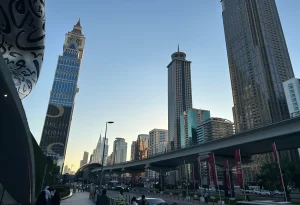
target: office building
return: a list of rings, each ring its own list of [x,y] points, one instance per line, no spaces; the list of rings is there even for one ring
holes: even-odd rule
[[[275,0],[242,0],[238,1],[232,0],[221,0],[223,11],[222,11],[229,67],[234,105],[233,110],[235,127],[237,132],[239,132],[284,120],[289,118],[289,113],[282,83],[294,77],[294,74],[279,16],[276,5]]]
[[[92,154],[91,153],[89,163],[93,163],[94,159],[94,155]]]
[[[149,157],[165,153],[167,151],[168,141],[168,130],[162,129],[157,129],[155,128],[149,132]],[[157,177],[160,175],[151,170],[148,170],[148,177],[153,177],[151,178]]]
[[[64,174],[69,173],[69,169],[67,164],[66,166],[65,164],[63,172]]]
[[[137,144],[137,148],[136,152],[138,152],[137,155],[138,153],[138,158],[139,160],[142,159],[148,158],[149,144],[149,135],[147,134],[142,134],[138,135],[136,143]]]
[[[168,151],[172,151],[180,148],[180,115],[185,111],[187,112],[192,106],[192,99],[191,76],[191,61],[186,61],[186,54],[179,51],[179,45],[178,47],[178,51],[171,55],[172,61],[167,65],[168,71]]]
[[[131,148],[131,156],[130,160],[133,161],[135,160],[136,151],[135,153],[136,149],[136,145],[137,147],[136,143],[137,145],[136,141],[132,141]]]
[[[149,157],[165,153],[167,149],[168,143],[168,130],[162,129],[157,129],[155,128],[149,132]]]
[[[85,151],[83,155],[82,164],[83,165],[88,164],[88,159],[89,153]]]
[[[276,5],[275,0],[242,0],[238,1],[232,0],[221,0],[222,12],[226,43],[234,106],[232,107],[236,132],[241,132],[246,130],[263,126],[290,118],[288,107],[283,88],[283,82],[295,77],[284,35]],[[288,157],[290,161],[296,155],[297,150],[291,150],[287,151],[280,151],[279,154],[282,159]],[[271,154],[266,154],[266,156],[257,158],[257,163],[264,162],[269,162],[274,159]]]
[[[183,113],[180,117],[180,132],[181,148],[192,146],[197,144],[197,127],[201,122],[210,118],[210,110],[205,110],[192,108],[187,111],[188,112],[184,111]]]
[[[113,152],[107,157],[106,164],[107,166],[112,165],[113,165],[113,161],[114,153]]]
[[[288,107],[288,108],[290,115],[291,118],[300,116],[300,109],[299,111],[300,105],[300,79],[294,78],[293,78],[283,82],[283,84],[284,90]]]
[[[116,138],[114,142],[113,149],[113,164],[122,163],[126,162],[127,156],[127,143],[124,138]]]
[[[71,32],[68,32],[65,37],[65,41],[63,47],[63,55],[59,56],[52,88],[50,94],[50,98],[47,113],[44,124],[40,145],[41,148],[46,155],[56,158],[57,164],[62,168],[66,152],[73,111],[75,102],[75,96],[79,89],[77,85],[81,62],[83,55],[83,51],[85,43],[85,38],[82,32],[82,28],[79,20]]]
[[[221,138],[230,136],[234,134],[235,132],[234,128],[234,124],[230,121],[226,119],[213,117],[209,119],[204,121],[197,126],[197,143],[199,144],[207,142]]]
[[[94,163],[98,163],[102,164],[103,149],[104,145],[104,137],[103,139],[100,135],[99,141],[98,139],[97,145],[93,152],[93,161]],[[108,139],[106,139],[105,142],[104,159],[103,163],[105,167],[107,161],[106,159],[108,155],[108,150],[109,146],[108,143]]]

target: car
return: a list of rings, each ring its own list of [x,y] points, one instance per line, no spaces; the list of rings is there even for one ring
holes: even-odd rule
[[[113,190],[115,191],[119,191],[123,190],[125,192],[129,192],[129,188],[124,187],[120,186],[116,186],[116,188],[115,186]]]
[[[158,198],[150,198],[146,197],[146,199],[148,203],[148,205],[168,205],[168,203],[163,200],[164,199]],[[141,197],[140,197],[138,198],[137,199],[137,200],[138,205],[141,200]]]
[[[261,191],[260,194],[262,196],[270,196],[271,195],[269,191]]]

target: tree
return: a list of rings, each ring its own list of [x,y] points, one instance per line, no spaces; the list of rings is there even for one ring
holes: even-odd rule
[[[261,167],[260,173],[257,177],[260,187],[263,188],[271,190],[275,190],[275,189],[279,190],[281,189],[280,184],[280,177],[279,170],[278,166],[276,162],[265,164]],[[296,163],[294,163],[286,160],[281,162],[281,169],[286,191],[288,186],[291,187],[291,186],[299,189],[300,187],[300,165]],[[287,192],[287,197],[289,200],[289,195]]]

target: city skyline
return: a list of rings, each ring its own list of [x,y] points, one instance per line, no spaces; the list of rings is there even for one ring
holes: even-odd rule
[[[197,108],[208,109],[212,111],[212,117],[220,117],[232,120],[232,99],[224,36],[221,14],[221,4],[217,2],[204,4],[211,9],[215,6],[216,12],[207,13],[199,19],[192,7],[199,5],[194,1],[183,8],[189,9],[196,19],[189,23],[188,27],[205,26],[213,36],[215,42],[210,42],[210,46],[199,39],[204,34],[198,30],[194,30],[197,35],[190,35],[178,39],[171,38],[166,44],[159,45],[158,37],[165,41],[167,35],[156,36],[158,43],[153,42],[155,38],[149,38],[145,51],[132,61],[128,60],[125,64],[124,70],[121,51],[115,54],[120,61],[115,62],[114,66],[109,67],[107,62],[100,68],[111,69],[115,67],[122,67],[118,71],[106,72],[104,77],[113,76],[106,81],[113,80],[121,84],[106,91],[102,88],[107,84],[89,83],[87,79],[97,82],[98,78],[94,78],[90,72],[93,68],[87,62],[94,62],[95,57],[87,48],[83,64],[85,69],[82,73],[80,86],[82,90],[76,103],[70,137],[70,144],[67,154],[67,164],[75,164],[73,157],[79,159],[81,154],[84,150],[91,152],[106,121],[111,120],[116,122],[108,128],[108,136],[110,147],[114,139],[118,136],[124,137],[129,144],[139,134],[148,132],[154,128],[167,128],[167,71],[165,67],[169,60],[170,54],[174,52],[178,43],[187,55],[189,60],[193,61],[192,70],[193,105]],[[53,74],[45,75],[49,72],[53,73],[55,68],[50,60],[56,61],[53,56],[61,53],[50,45],[52,41],[48,39],[46,45],[46,53],[45,64],[40,76],[47,80],[40,82],[32,93],[32,97],[24,100],[25,108],[33,134],[38,142],[41,135],[41,118],[39,112],[45,113],[47,99],[32,103],[38,99],[38,95],[44,92],[41,97],[48,95],[50,90],[49,81],[53,80]],[[292,28],[293,22],[281,9],[286,12],[289,7],[284,5],[281,1],[277,1],[279,12],[296,77],[299,76],[299,69],[300,62],[296,60],[299,53],[293,45],[299,45],[299,40],[292,37],[296,32],[298,28]],[[82,17],[77,14],[66,18],[62,23],[66,25],[73,25],[76,20],[81,17],[83,26],[88,23],[88,17]],[[97,49],[102,50],[101,55],[97,55],[97,59],[107,61],[108,56],[104,55],[103,50],[108,54],[112,54],[108,47],[100,48],[101,44],[96,44]],[[148,92],[150,99],[143,95],[143,99],[135,99],[134,107],[131,105],[133,96],[143,92]],[[87,44],[91,47],[94,43],[95,37],[87,35],[92,26],[87,26],[86,35],[88,39]],[[126,85],[128,95],[120,95],[121,99],[110,96],[119,94],[122,85]],[[124,42],[125,49],[134,55],[140,52],[137,45],[128,48]],[[212,21],[216,26],[205,25],[204,18],[213,17]],[[128,81],[119,77],[126,74],[131,75],[136,79],[131,83],[132,78]],[[145,65],[146,60],[150,61],[149,54],[157,57],[156,62]],[[132,111],[131,107],[138,108],[140,117],[135,112],[133,117],[128,117]],[[215,84],[208,86],[206,78],[219,82],[221,86]],[[57,42],[61,37],[62,27],[58,25],[57,34]],[[119,106],[115,111],[104,103],[117,102],[112,104],[113,108]],[[140,70],[132,70],[131,66],[138,62],[142,65],[135,66]],[[155,118],[155,123],[151,122],[154,118],[147,117],[152,111]],[[98,93],[102,98],[95,100],[94,93]],[[56,22],[49,17],[48,26]],[[137,5],[143,8],[150,5],[147,3]],[[209,58],[210,54],[218,58],[214,61]],[[48,28],[48,36],[55,32]],[[49,2],[49,13],[54,9]],[[214,102],[222,100],[222,106]],[[100,102],[109,97],[111,101]],[[143,86],[133,87],[136,83]],[[201,8],[197,7],[198,11],[201,14]],[[218,46],[221,52],[215,51]],[[298,5],[298,1],[290,1]],[[140,76],[148,76],[139,80]],[[161,7],[166,8],[165,2]],[[185,20],[192,20],[185,16]],[[159,114],[162,118],[156,119]],[[157,98],[152,98],[155,93]],[[98,75],[104,72],[100,70]],[[82,123],[88,123],[84,127]],[[149,44],[155,43],[154,47]],[[92,111],[87,110],[90,106]],[[128,149],[127,159],[130,152]],[[182,25],[185,29],[187,25]],[[120,106],[120,102],[125,104]],[[203,72],[209,70],[212,72]],[[121,116],[117,117],[121,112]]]

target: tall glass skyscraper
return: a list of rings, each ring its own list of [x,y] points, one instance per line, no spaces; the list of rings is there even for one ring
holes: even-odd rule
[[[178,51],[171,55],[172,60],[167,67],[168,69],[168,150],[171,151],[181,148],[180,134],[181,136],[180,123],[180,115],[185,111],[187,112],[192,106],[192,99],[191,76],[191,61],[186,61],[186,54],[179,51],[179,45],[178,47]]]
[[[79,21],[74,27],[72,31],[67,33],[63,47],[63,55],[59,56],[52,89],[51,91],[49,103],[40,143],[41,148],[47,156],[52,156],[57,160],[57,164],[62,167],[63,165],[66,151],[69,133],[71,125],[72,116],[74,105],[75,96],[79,89],[77,85],[83,51],[85,43],[85,38],[82,32],[82,28]]]
[[[277,122],[289,118],[289,113],[283,87],[283,82],[294,77],[294,74],[283,32],[276,5],[274,0],[222,0],[222,11],[225,35],[233,98],[234,105],[233,112],[236,131],[239,132],[249,129]]]

